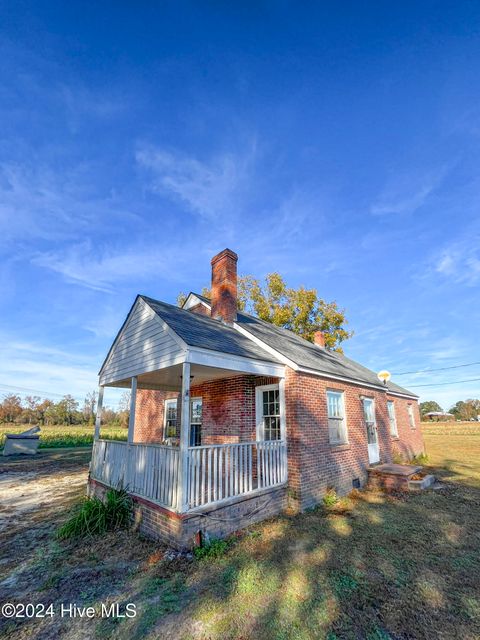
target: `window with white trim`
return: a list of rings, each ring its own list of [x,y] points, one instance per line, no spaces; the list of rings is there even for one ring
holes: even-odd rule
[[[164,403],[164,438],[176,437],[177,433],[177,399],[167,399]]]
[[[398,431],[395,410],[395,405],[393,401],[387,401],[387,405],[390,425],[390,432],[392,437],[398,437]]]
[[[203,407],[202,398],[192,398],[190,405],[190,446],[201,446],[201,441],[202,415]]]
[[[407,405],[409,420],[410,428],[413,429],[417,428],[416,427],[414,413],[413,406],[410,404]]]
[[[256,391],[257,415],[257,438],[261,440],[281,440],[280,415],[280,397],[278,385],[265,385],[267,386],[257,387]]]
[[[331,444],[344,444],[348,443],[348,438],[345,415],[344,393],[337,391],[327,391],[328,422],[329,432],[329,439]]]

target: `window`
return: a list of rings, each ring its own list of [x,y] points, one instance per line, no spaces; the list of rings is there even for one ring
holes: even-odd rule
[[[331,391],[327,391],[328,422],[329,432],[329,439],[331,444],[344,444],[348,442],[344,405],[344,396],[343,392]]]
[[[202,410],[202,398],[193,398],[190,403],[190,431],[189,446],[199,446],[201,442]],[[164,438],[173,438],[178,437],[177,428],[177,399],[167,399],[164,405],[165,418],[164,431]]]
[[[202,411],[202,398],[192,398],[190,405],[190,446],[200,446],[201,444]]]
[[[398,437],[398,432],[396,420],[395,410],[395,406],[393,401],[387,401],[388,412],[390,425],[390,432],[393,437]]]
[[[164,407],[164,414],[165,418],[164,423],[164,438],[176,437],[177,433],[177,399],[169,399],[165,400]]]
[[[267,385],[269,386],[257,387],[256,391],[257,397],[257,438],[260,440],[281,440],[280,417],[280,404],[279,389],[278,385]]]
[[[413,407],[410,403],[408,406],[408,412],[410,428],[412,429],[416,429],[415,420]]]

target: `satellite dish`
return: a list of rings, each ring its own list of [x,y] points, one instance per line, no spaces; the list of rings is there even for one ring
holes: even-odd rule
[[[378,379],[386,385],[387,382],[391,379],[391,375],[389,371],[385,370],[381,370],[377,375]]]

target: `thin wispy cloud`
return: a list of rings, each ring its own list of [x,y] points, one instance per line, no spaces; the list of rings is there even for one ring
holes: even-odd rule
[[[19,391],[23,388],[47,392],[51,390],[61,394],[71,393],[79,398],[83,397],[89,391],[96,388],[96,370],[98,366],[98,358],[49,346],[35,342],[19,342],[13,334],[3,334],[0,343],[0,359],[2,366],[0,381],[0,395],[16,390],[8,388],[18,385]]]
[[[101,195],[89,186],[94,168],[84,164],[73,167],[54,170],[40,163],[29,162],[28,164],[4,163],[0,166],[0,245],[21,239],[22,243],[34,239],[53,242],[66,241],[90,234],[92,228],[100,229],[108,225],[110,233],[114,232],[116,227],[111,224],[116,221],[135,220],[136,214],[126,209],[124,204],[119,204],[110,192]]]
[[[427,172],[422,175],[406,175],[392,179],[377,199],[372,205],[370,209],[371,214],[375,216],[398,215],[409,215],[421,208],[438,188],[449,171],[449,167],[445,166],[436,170]]]
[[[72,132],[76,132],[83,127],[85,118],[93,118],[110,123],[130,107],[131,99],[128,95],[114,91],[98,90],[94,91],[78,83],[76,84],[64,84],[55,89],[59,103],[64,106],[66,120],[69,128]]]
[[[456,241],[445,247],[436,255],[432,258],[433,272],[447,281],[471,287],[477,285],[480,281],[480,232],[475,232],[460,240]]]
[[[136,243],[127,248],[102,247],[90,241],[73,245],[61,251],[52,251],[37,254],[31,261],[34,265],[48,269],[62,275],[66,281],[98,291],[112,293],[123,283],[131,283],[153,278],[182,282],[182,272],[189,263],[191,253],[187,252],[182,256],[178,251],[167,244],[152,243],[150,238],[147,243]]]
[[[4,163],[0,168],[0,223],[1,237],[3,241],[14,239],[20,236],[24,239],[34,237],[46,240],[56,240],[67,237],[72,234],[73,230],[71,225],[74,215],[77,214],[75,221],[77,230],[87,223],[88,218],[83,210],[79,210],[77,202],[72,191],[73,185],[68,185],[68,180],[60,181],[56,175],[47,169],[21,166],[17,164],[10,164]]]
[[[192,211],[208,221],[212,221],[224,216],[231,215],[238,212],[239,199],[243,197],[242,191],[248,187],[248,181],[253,165],[255,154],[255,144],[249,151],[243,154],[226,153],[215,156],[208,162],[201,161],[194,157],[175,152],[171,152],[151,146],[140,147],[136,153],[137,163],[149,173],[149,188],[158,193],[162,193],[180,200]]]
[[[18,106],[10,107],[15,98],[21,99],[24,110],[33,101],[37,109],[36,117],[41,119],[42,124],[55,121],[59,129],[65,124],[72,133],[85,125],[86,120],[110,121],[132,106],[134,99],[131,92],[127,91],[124,86],[116,86],[110,77],[108,81],[96,86],[89,85],[50,52],[43,50],[41,56],[36,52],[32,41],[22,45],[17,38],[9,39],[2,37],[0,41],[0,71],[2,78],[0,113],[3,117],[18,116]]]

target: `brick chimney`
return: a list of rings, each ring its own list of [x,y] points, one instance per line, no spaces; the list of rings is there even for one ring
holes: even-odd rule
[[[228,324],[233,324],[237,318],[237,263],[238,255],[229,249],[225,249],[211,259],[212,270],[211,291],[211,316],[221,320]]]
[[[321,331],[316,331],[314,334],[314,343],[318,346],[324,348],[325,348],[325,336],[323,332]]]

